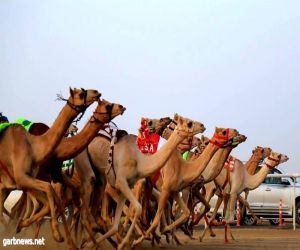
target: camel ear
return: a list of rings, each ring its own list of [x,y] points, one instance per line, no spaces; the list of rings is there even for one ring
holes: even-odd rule
[[[255,150],[252,150],[252,154],[254,154]]]
[[[74,96],[74,91],[70,86],[69,88],[70,94],[73,99]]]
[[[215,126],[215,131],[217,134],[220,130],[220,128],[216,127]]]
[[[183,118],[179,116],[178,119],[177,123],[178,122],[181,126],[183,123]]]
[[[201,141],[204,141],[205,139],[204,135],[201,135]]]
[[[174,115],[174,120],[177,121],[178,121],[179,116],[176,112]]]

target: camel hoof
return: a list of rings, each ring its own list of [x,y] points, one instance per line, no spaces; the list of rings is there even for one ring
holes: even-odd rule
[[[63,242],[64,240],[64,239],[60,234],[60,233],[56,231],[56,232],[53,233],[53,237],[56,242]]]
[[[96,226],[98,227],[94,227],[93,226],[92,231],[98,233],[103,233],[103,231],[100,227]]]
[[[215,233],[211,233],[210,236],[212,237],[216,237],[216,234]]]

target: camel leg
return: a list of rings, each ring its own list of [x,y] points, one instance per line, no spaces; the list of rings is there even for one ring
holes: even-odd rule
[[[104,240],[114,235],[118,232],[118,227],[122,213],[123,208],[125,204],[126,198],[122,195],[124,194],[120,194],[119,199],[117,203],[117,206],[114,219],[113,224],[111,228],[108,232],[103,235],[96,238],[96,240],[97,244],[101,243]],[[83,246],[83,248],[86,247],[88,248],[94,246],[89,242]]]
[[[203,217],[206,213],[210,211],[210,206],[209,202],[205,199],[203,195],[199,193],[199,195],[197,195],[199,202],[201,202],[204,207],[204,210],[200,215],[196,216],[193,212],[192,220],[188,226],[189,232],[190,230],[191,235],[193,235],[193,226],[199,223],[199,222]],[[194,213],[194,208],[196,205],[196,204],[192,206],[192,210]]]
[[[116,181],[116,185],[117,189],[121,191],[124,196],[128,199],[135,209],[134,218],[130,227],[125,237],[121,243],[118,247],[118,249],[123,249],[123,247],[127,244],[129,244],[131,234],[140,215],[141,215],[142,209],[141,205],[135,197],[130,188],[128,185],[127,181],[124,179],[117,179]]]
[[[227,224],[234,223],[234,216],[233,212],[235,211],[235,206],[237,198],[237,193],[231,192],[229,197],[228,204],[228,210],[227,207],[227,202],[225,203],[224,201],[224,209],[226,209],[226,214],[225,212],[226,218],[225,216]]]
[[[51,227],[53,236],[56,241],[60,242],[64,241],[58,229],[56,218],[55,208],[54,203],[54,197],[57,200],[55,193],[50,183],[35,179],[27,175],[21,175],[16,175],[16,182],[18,186],[24,189],[31,189],[46,193],[48,201],[48,205],[43,207],[40,211],[31,218],[20,223],[20,226],[28,226],[40,218],[45,216],[48,212],[50,208],[51,220]],[[67,228],[65,219],[60,207],[59,208],[62,216],[65,232],[68,239],[68,243],[71,248],[76,249],[70,235],[70,233]],[[57,203],[58,207],[60,205]]]
[[[182,213],[179,218],[175,220],[172,224],[168,225],[165,229],[164,227],[163,233],[170,231],[174,228],[178,227],[181,224],[188,218],[190,214],[190,210],[188,208],[185,203],[180,196],[179,193],[174,193],[173,196],[176,202],[179,206],[183,212]]]
[[[9,190],[6,189],[4,185],[0,182],[0,203],[1,201],[0,208],[0,222],[4,225],[8,224],[7,223],[3,215],[4,209],[5,211],[4,204],[4,203],[6,199],[9,194]]]
[[[200,210],[196,216],[196,218],[191,222],[189,227],[192,228],[193,226],[198,224],[203,216],[205,215],[207,209],[210,209],[209,202],[213,196],[215,192],[215,189],[209,189],[207,193],[206,189],[205,191],[206,194],[204,200],[206,201],[202,204],[204,204],[204,208],[203,205]]]
[[[135,246],[141,243],[144,239],[149,237],[150,233],[153,232],[158,225],[161,217],[164,210],[165,205],[169,196],[169,195],[168,191],[164,189],[164,190],[161,191],[159,198],[158,207],[154,218],[152,223],[150,227],[146,232],[145,235],[142,236],[138,239],[134,241],[133,246]]]
[[[247,208],[251,215],[254,219],[256,221],[260,221],[260,220],[253,211],[250,207],[248,202],[244,198],[239,195],[238,198],[238,199],[243,205],[243,209],[244,207]],[[242,214],[243,216],[243,213]]]

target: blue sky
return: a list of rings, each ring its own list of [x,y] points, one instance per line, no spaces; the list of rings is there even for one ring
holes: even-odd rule
[[[174,0],[154,1],[0,1],[0,111],[4,112],[11,120],[21,116],[36,121],[52,124],[64,103],[54,101],[57,93],[61,93],[67,97],[69,87],[97,88],[107,100],[120,103],[127,107],[126,113],[115,120],[119,127],[133,133],[137,132],[141,116],[157,118],[172,115],[176,112],[190,118],[203,122],[207,128],[205,135],[211,136],[215,126],[236,128],[248,137],[247,141],[234,150],[232,154],[243,160],[247,160],[257,145],[270,147],[289,156],[290,160],[279,168],[283,171],[291,173],[300,172],[299,140],[300,88],[299,80],[300,64],[300,1],[178,1]],[[79,128],[87,121],[94,105],[80,122]]]

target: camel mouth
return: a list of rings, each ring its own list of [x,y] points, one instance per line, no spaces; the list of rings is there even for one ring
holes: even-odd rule
[[[124,106],[123,109],[121,111],[120,115],[124,115],[123,114],[126,110],[126,108]]]
[[[95,101],[96,101],[100,100],[101,94],[102,93],[98,93],[93,99]]]

